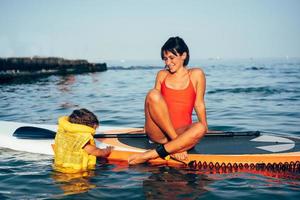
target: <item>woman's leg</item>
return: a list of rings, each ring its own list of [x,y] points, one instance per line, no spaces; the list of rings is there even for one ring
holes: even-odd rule
[[[164,146],[167,152],[171,154],[188,150],[189,149],[196,145],[203,136],[204,136],[206,132],[206,128],[199,122],[192,124],[188,129],[177,137],[177,138],[166,143]],[[136,154],[131,156],[128,160],[129,164],[137,164],[145,162],[151,159],[155,159],[159,156],[156,151],[157,150],[150,150],[140,154]]]
[[[195,146],[205,134],[206,133],[206,129],[204,125],[202,123],[198,122],[194,123],[186,130],[186,131],[179,135],[178,136],[176,139],[169,142],[164,145],[165,148],[167,152],[172,153],[187,151],[188,150]]]
[[[167,105],[160,92],[161,91],[155,90],[157,89],[153,89],[151,90],[150,90],[146,97],[145,104],[145,130],[148,135],[148,136],[152,141],[163,144],[168,142],[169,139],[173,139],[177,137],[176,131],[175,130],[171,122]]]

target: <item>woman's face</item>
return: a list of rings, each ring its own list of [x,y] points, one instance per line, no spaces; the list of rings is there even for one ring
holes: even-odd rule
[[[186,57],[186,53],[184,53],[181,55],[178,54],[176,55],[169,51],[165,51],[164,54],[163,61],[164,59],[165,64],[168,69],[170,73],[175,73],[179,68],[183,67],[183,64]]]

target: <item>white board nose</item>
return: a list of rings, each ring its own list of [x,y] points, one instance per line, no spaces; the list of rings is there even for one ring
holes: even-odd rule
[[[288,151],[289,150],[294,148],[295,146],[295,144],[280,144],[278,145],[272,145],[264,146],[256,147],[256,148],[264,150],[275,153],[278,152]]]
[[[267,135],[264,135],[257,137],[249,141],[262,142],[270,142],[275,143],[273,142],[281,143],[285,143],[294,144],[296,143],[292,140],[287,138],[276,136]]]
[[[279,143],[275,145],[258,146],[256,148],[271,152],[274,152],[272,153],[287,151],[294,148],[295,146],[295,142],[292,140],[287,138],[275,136],[266,135],[262,135],[249,141],[258,142],[262,142]]]

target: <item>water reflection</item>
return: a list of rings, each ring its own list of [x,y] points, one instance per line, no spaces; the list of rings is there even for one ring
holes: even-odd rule
[[[254,188],[258,181],[263,185],[269,184],[277,186],[278,182],[282,182],[285,186],[299,186],[299,173],[294,173],[273,171],[241,169],[236,171],[234,170],[213,170],[207,169],[205,170],[181,169],[165,166],[156,167],[158,166],[141,165],[139,166],[131,166],[130,169],[136,172],[143,172],[151,174],[143,178],[142,187],[144,195],[146,199],[197,199],[204,196],[210,195],[212,191],[216,189],[216,184],[222,184],[227,181],[234,181],[230,184],[234,186],[239,179],[244,180],[243,185],[252,185]]]
[[[64,96],[68,94],[69,92],[71,95],[72,91],[72,87],[77,81],[76,77],[73,75],[68,75],[66,76],[61,76],[59,81],[57,83],[58,91],[60,91]],[[60,108],[65,109],[69,109],[74,108],[79,106],[70,102],[71,98],[66,98],[66,100],[61,101],[60,106]]]
[[[196,173],[192,171],[181,169],[177,169],[172,167],[164,166],[157,167],[157,166],[149,168],[150,167],[136,166],[130,168],[140,171],[150,172],[152,174],[143,180],[143,192],[146,199],[194,199],[201,196],[207,192],[206,186],[214,182],[214,180],[210,178],[205,174],[200,173]]]
[[[72,86],[76,81],[76,79],[74,75],[66,75],[68,76],[64,76],[60,77],[60,81],[57,82],[59,83],[57,83],[59,91],[64,92],[70,92],[71,88],[70,90],[70,86]]]
[[[90,171],[72,174],[69,174],[57,172],[54,171],[51,177],[52,177],[55,183],[63,190],[64,194],[64,195],[77,194],[86,192],[91,189],[96,187],[96,185],[91,183],[90,179],[95,176],[95,172],[94,171]]]

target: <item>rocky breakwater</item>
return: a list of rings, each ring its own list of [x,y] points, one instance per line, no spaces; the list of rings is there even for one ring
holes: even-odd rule
[[[52,75],[59,75],[78,74],[85,73],[106,71],[107,67],[106,63],[90,63],[86,60],[71,60],[55,57],[12,57],[8,58],[0,58],[0,82],[6,82],[21,78],[28,78],[45,76]]]

